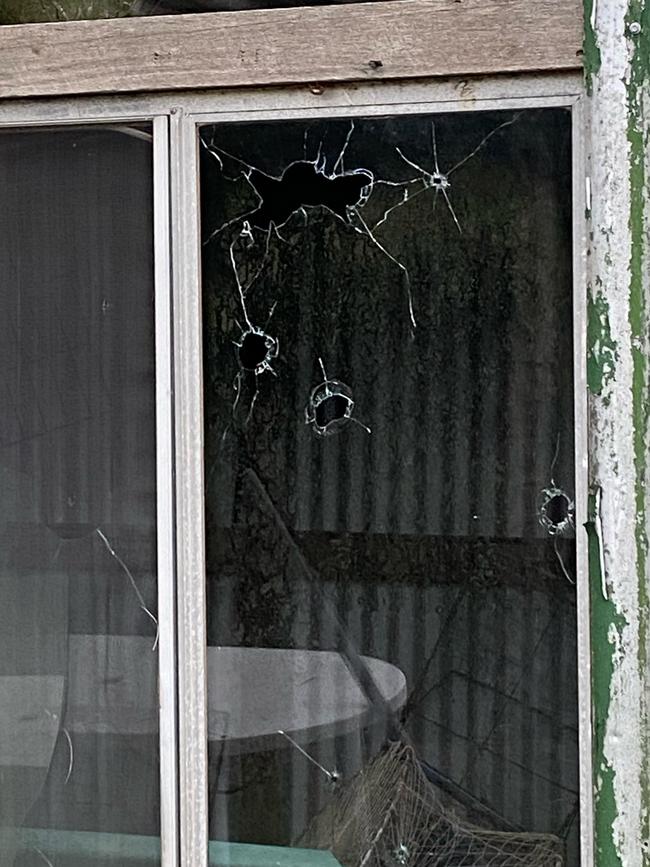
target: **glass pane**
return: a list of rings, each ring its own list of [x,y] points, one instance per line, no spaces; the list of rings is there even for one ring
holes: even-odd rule
[[[574,492],[570,113],[562,109],[507,112],[213,125],[201,128],[204,328],[211,864],[244,852],[247,862],[356,867],[555,867],[579,863]]]
[[[150,129],[133,128],[4,133],[0,137],[0,183],[3,193],[0,236],[0,333],[2,408],[0,416],[0,531],[2,535],[0,597],[0,863],[20,867],[159,863],[159,760],[157,715],[155,441],[152,197],[152,150]]]

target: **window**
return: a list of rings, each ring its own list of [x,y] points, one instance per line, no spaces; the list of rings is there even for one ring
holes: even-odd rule
[[[159,863],[160,805],[157,672],[156,439],[152,126],[146,124],[72,129],[4,131],[0,138],[0,167],[5,206],[0,241],[4,266],[2,280],[3,407],[1,440],[3,522],[1,763],[2,863],[34,863],[48,859],[56,863],[102,863],[100,838],[113,841],[106,851],[114,859],[126,858],[131,834],[149,837],[148,863]]]
[[[582,85],[572,73],[458,81],[424,75],[426,80],[145,95],[16,104],[0,139],[0,163],[11,197],[5,220],[6,392],[15,412],[5,417],[7,538],[8,609],[27,612],[9,636],[3,743],[18,754],[32,741],[44,753],[37,766],[8,759],[2,822],[8,863],[180,865],[401,865],[420,863],[424,853],[441,864],[587,865],[591,857],[589,689],[579,671],[589,653],[585,541],[574,529],[585,521],[583,324],[582,265],[572,225],[583,204],[577,112]]]
[[[328,849],[343,864],[421,863],[426,854],[435,863],[481,863],[550,864],[579,862],[574,424],[572,278],[571,220],[571,116],[565,109],[522,110],[206,124],[201,127],[202,165],[203,313],[208,647],[208,720],[211,839]]]

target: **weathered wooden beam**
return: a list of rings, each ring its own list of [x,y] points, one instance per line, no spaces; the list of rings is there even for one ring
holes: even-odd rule
[[[650,4],[640,0],[586,0],[585,63],[589,93],[591,210],[590,215],[588,359],[590,402],[590,474],[591,478],[590,569],[592,584],[592,650],[596,867],[647,867],[650,863],[650,737],[649,714],[650,565],[648,557],[650,502],[650,204],[650,150],[648,146],[650,123]]]
[[[581,67],[582,29],[582,0],[433,0],[403,0],[345,5],[95,21],[6,26],[0,28],[0,97],[17,97],[134,92],[316,82],[331,82],[575,69]]]

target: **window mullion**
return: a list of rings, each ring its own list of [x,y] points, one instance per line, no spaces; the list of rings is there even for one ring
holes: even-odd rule
[[[157,536],[159,647],[160,744],[161,808],[161,867],[178,867],[178,783],[175,582],[173,471],[172,337],[171,320],[169,137],[168,117],[160,116],[154,119],[154,237],[155,259],[156,372]]]
[[[178,625],[178,694],[180,837],[181,864],[196,867],[207,867],[208,812],[207,779],[206,599],[205,594],[205,544],[204,540],[201,309],[199,283],[197,148],[194,123],[179,109],[172,109],[170,142],[173,218],[172,225],[175,440]]]

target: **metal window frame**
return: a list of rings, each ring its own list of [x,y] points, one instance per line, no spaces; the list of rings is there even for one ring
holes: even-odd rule
[[[179,867],[180,846],[178,765],[177,642],[176,591],[174,446],[173,325],[171,254],[172,207],[170,193],[170,113],[161,107],[154,111],[144,104],[124,110],[116,102],[99,110],[88,101],[82,108],[74,99],[49,103],[17,103],[0,106],[0,135],[3,130],[77,128],[87,125],[110,126],[132,122],[151,122],[152,128],[154,283],[156,491],[158,640],[158,671],[161,823],[161,864],[165,867]]]
[[[579,725],[579,758],[581,825],[581,858],[584,865],[594,864],[592,774],[589,588],[586,534],[582,528],[587,519],[587,398],[586,375],[586,264],[584,128],[582,79],[572,76],[557,77],[533,76],[522,79],[486,79],[482,82],[431,82],[390,86],[330,90],[323,101],[305,94],[264,92],[244,94],[242,105],[236,93],[234,99],[224,99],[216,109],[202,105],[186,115],[184,169],[194,182],[186,190],[185,212],[193,215],[184,225],[187,276],[196,292],[185,294],[186,324],[195,323],[185,354],[197,361],[191,376],[194,392],[190,397],[185,421],[203,431],[203,418],[192,415],[202,404],[202,372],[200,294],[201,285],[198,210],[198,127],[205,123],[293,119],[478,111],[540,107],[565,107],[572,112],[573,282],[575,455],[577,596]],[[192,454],[190,466],[192,498],[185,511],[191,521],[182,530],[187,539],[193,532],[195,552],[204,551],[202,468],[202,442],[199,456]],[[186,782],[194,798],[206,798],[205,803],[192,805],[197,815],[207,815],[209,808],[203,780],[207,779],[207,737],[203,754],[195,752],[185,766]],[[186,692],[181,687],[181,704],[190,707],[203,700],[207,690],[203,672],[181,674]],[[207,836],[195,826],[186,851],[187,864],[207,867]],[[198,599],[205,591],[203,583],[194,589],[195,601],[191,615],[201,617],[201,633],[204,637],[206,611]],[[206,563],[202,563],[197,571],[203,581]],[[197,645],[189,655],[197,659],[201,649]],[[193,434],[188,428],[183,437],[189,442]],[[525,92],[515,94],[518,85]]]
[[[478,111],[563,106],[572,112],[573,170],[574,395],[575,405],[577,598],[581,855],[584,866],[594,864],[593,817],[590,613],[586,534],[580,529],[587,519],[586,252],[585,132],[582,76],[573,72],[473,78],[458,78],[317,87],[250,88],[205,92],[14,101],[0,104],[0,128],[154,121],[154,181],[158,531],[160,654],[161,845],[163,867],[208,867],[206,598],[203,481],[203,414],[201,294],[198,167],[198,127],[204,123],[267,119],[317,118]]]
[[[157,538],[160,736],[161,864],[165,867],[179,867],[179,829],[178,816],[179,794],[177,756],[178,752],[176,582],[174,475],[174,354],[172,320],[172,281],[170,142],[169,117],[159,115],[153,118],[154,232],[154,260],[156,408],[157,522]]]

